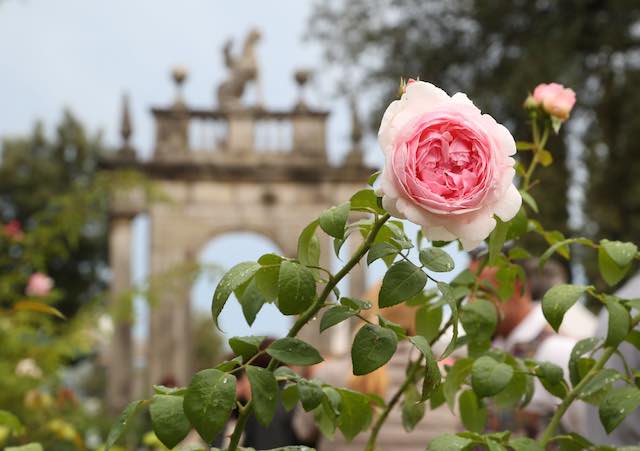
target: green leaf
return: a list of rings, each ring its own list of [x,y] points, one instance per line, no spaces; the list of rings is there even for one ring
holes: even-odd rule
[[[572,350],[568,364],[570,380],[573,386],[577,385],[581,379],[578,367],[578,363],[582,356],[594,350],[599,345],[600,339],[593,337],[591,337],[578,341]]]
[[[466,429],[478,433],[482,433],[485,429],[487,418],[487,408],[477,396],[472,390],[466,390],[459,396],[459,405],[462,422]]]
[[[379,294],[379,307],[382,308],[393,306],[411,298],[422,291],[427,282],[427,276],[420,268],[409,262],[405,261],[401,261],[392,265],[384,276],[381,288]]]
[[[358,332],[354,339],[351,351],[353,370],[353,375],[362,375],[370,373],[388,362],[395,352],[397,347],[397,337],[394,331],[372,324],[365,324]]]
[[[111,428],[108,434],[105,444],[105,451],[109,451],[109,449],[115,445],[126,429],[132,417],[136,412],[139,407],[145,403],[144,399],[143,400],[134,401],[128,404]]]
[[[303,366],[312,365],[322,362],[323,360],[318,351],[309,344],[299,339],[287,337],[275,341],[267,348],[266,352],[274,358],[286,364],[293,365],[299,365]]]
[[[373,307],[371,303],[367,301],[354,298],[344,297],[339,300],[342,306],[348,307],[354,310],[367,310]]]
[[[274,376],[269,370],[259,367],[248,365],[246,368],[247,375],[251,386],[251,394],[254,405],[254,409],[257,420],[264,426],[268,426],[271,422],[276,410],[278,399],[278,385]]]
[[[538,222],[537,224],[540,228],[540,232],[549,245],[553,245],[561,241],[565,241],[566,239],[564,235],[560,232],[556,230],[550,231],[545,231]],[[557,248],[556,251],[559,254],[564,258],[568,260],[570,257],[570,251],[569,246],[565,244]]]
[[[419,421],[423,418],[425,411],[425,403],[420,401],[419,394],[415,385],[413,384],[409,384],[403,393],[403,400],[401,414],[403,427],[407,432],[411,432]]]
[[[324,397],[324,392],[319,384],[313,381],[308,381],[303,379],[298,382],[298,390],[301,402],[303,407],[306,412],[310,411],[319,406],[322,401]]]
[[[244,337],[233,337],[229,339],[229,344],[234,353],[242,357],[244,362],[245,362],[255,355],[258,351],[261,344],[266,337],[264,336],[246,336]]]
[[[631,330],[625,339],[628,343],[632,344],[636,349],[640,351],[640,331],[635,330]]]
[[[492,266],[496,264],[498,256],[501,254],[510,224],[508,222],[504,222],[499,218],[496,217],[496,225],[495,229],[491,232],[489,240],[489,260],[488,264]]]
[[[186,391],[186,387],[167,387],[163,385],[153,385],[154,394],[162,395],[183,396]]]
[[[392,256],[399,254],[399,249],[395,246],[387,242],[381,242],[379,243],[374,243],[369,250],[367,256],[367,265],[371,265],[375,261],[381,258]]]
[[[525,374],[525,369],[520,360],[508,354],[504,354],[504,364],[509,365],[513,370],[513,376],[504,389],[494,396],[492,400],[498,408],[513,408],[522,404],[526,401],[528,387],[533,377]]]
[[[19,446],[13,446],[4,448],[5,451],[43,451],[43,447],[40,443],[34,442],[35,443],[30,443],[25,445]],[[105,447],[105,451],[109,450]]]
[[[607,433],[611,433],[624,419],[628,414],[640,406],[640,391],[637,387],[631,386],[625,386],[611,389],[600,405],[599,410],[599,415],[601,422]]]
[[[441,386],[441,373],[428,341],[426,338],[418,335],[419,336],[410,337],[410,340],[423,355],[425,358],[425,371],[422,390],[421,401],[424,401],[430,397]]]
[[[351,207],[350,202],[346,202],[336,206],[332,207],[322,213],[319,218],[319,224],[323,231],[329,235],[341,239],[344,237],[346,224]]]
[[[515,451],[544,451],[544,447],[539,443],[535,440],[525,437],[516,437],[518,438],[511,439],[509,443],[510,447]]]
[[[284,406],[287,411],[291,411],[296,405],[299,400],[299,394],[297,384],[288,384],[282,391],[281,398]]]
[[[219,364],[214,368],[224,372],[228,372],[241,365],[242,363],[242,358],[241,356],[237,356],[233,358],[233,359],[219,363]]]
[[[218,434],[222,431],[230,416],[236,400],[236,380],[233,375],[214,369],[206,369],[195,374],[184,396],[183,409],[190,422],[199,434],[207,443],[211,443]]]
[[[533,143],[524,141],[517,141],[516,144],[516,149],[519,150],[530,150],[535,148],[537,146]]]
[[[443,310],[442,306],[439,307],[425,306],[417,310],[415,316],[415,325],[417,334],[425,337],[429,341],[433,340],[438,335],[443,316]]]
[[[214,293],[212,303],[212,315],[215,323],[218,328],[218,318],[225,304],[232,292],[253,277],[260,267],[259,263],[253,262],[242,262],[233,267],[223,276]]]
[[[280,268],[278,284],[279,289],[278,296],[278,308],[284,315],[292,315],[302,313],[313,303],[316,293],[315,279],[313,273],[306,267],[294,262],[287,261],[283,261]]]
[[[471,443],[472,445],[472,440],[465,438],[463,438],[453,434],[444,434],[439,436],[438,436],[431,441],[427,447],[427,451],[460,451],[466,449]]]
[[[608,285],[612,286],[616,284],[621,280],[622,280],[629,270],[632,264],[628,264],[622,267],[620,266],[612,259],[603,246],[598,248],[598,262],[600,273]]]
[[[408,337],[406,334],[407,330],[402,326],[396,323],[386,319],[379,314],[377,316],[379,325],[384,328],[392,331],[395,333],[398,340],[402,340]]]
[[[580,435],[576,433],[568,433],[552,438],[551,442],[555,444],[554,448],[556,447],[562,451],[581,451],[591,449],[595,446],[588,440]]]
[[[575,285],[561,284],[553,287],[543,296],[542,304],[542,308],[544,315],[548,322],[557,333],[565,314],[579,299],[588,287],[580,285]]]
[[[305,266],[319,266],[320,256],[320,244],[317,236],[316,235],[316,230],[318,226],[318,222],[317,220],[310,223],[302,232],[299,237],[297,250],[298,252],[298,261]]]
[[[535,200],[528,192],[521,190],[520,193],[523,200],[531,209],[533,211],[536,213],[539,213],[539,209],[536,201]]]
[[[450,341],[439,360],[444,359],[456,349],[457,343],[458,332],[459,314],[457,306],[456,298],[450,286],[442,282],[438,282],[437,285],[442,294],[442,300],[448,304],[451,310],[451,318],[453,326],[452,329],[452,336]]]
[[[443,385],[443,393],[449,407],[453,412],[457,393],[469,374],[471,373],[472,367],[474,360],[470,358],[463,358],[457,360],[452,367],[449,368]]]
[[[364,189],[359,191],[352,196],[350,200],[351,206],[351,210],[356,211],[375,212],[379,214],[385,214],[384,210],[378,205],[378,199],[373,190],[369,189]]]
[[[256,277],[249,280],[248,284],[242,287],[241,291],[237,290],[237,297],[242,308],[243,314],[247,322],[250,326],[253,324],[258,313],[264,304],[268,301],[258,287],[257,282],[257,277],[264,268],[262,268],[256,273]]]
[[[20,432],[22,430],[22,426],[20,420],[12,413],[6,410],[0,410],[0,425],[7,427],[9,431],[15,434]]]
[[[260,292],[267,301],[272,302],[276,300],[278,295],[278,284],[280,265],[284,258],[274,254],[265,254],[259,258],[257,262],[261,264],[261,268],[256,272],[255,277],[256,286]]]
[[[504,390],[513,377],[514,371],[512,367],[505,363],[500,363],[491,357],[487,356],[482,356],[475,361],[472,367],[471,385],[475,393],[481,397],[488,397],[493,396]]]
[[[618,266],[622,268],[630,264],[633,260],[638,252],[638,247],[634,244],[629,242],[611,241],[604,239],[600,241],[600,245],[614,262]]]
[[[628,310],[619,302],[611,300],[605,304],[608,312],[608,328],[605,346],[617,347],[626,338],[630,331],[631,323],[631,318]]]
[[[372,409],[368,397],[360,393],[346,389],[336,389],[340,396],[341,412],[338,421],[338,427],[347,440],[350,441],[359,433],[367,428],[371,422],[372,414]]]
[[[150,405],[150,414],[153,430],[155,434],[158,438],[167,448],[172,449],[185,438],[191,429],[191,425],[184,413],[183,408],[183,397],[171,395],[154,395]]]
[[[509,221],[509,228],[505,240],[508,241],[517,239],[523,235],[528,232],[528,219],[525,208],[522,206],[518,211],[516,215]]]
[[[419,254],[420,261],[426,268],[435,272],[449,272],[453,270],[456,265],[450,255],[440,248],[433,248],[422,249]]]
[[[544,149],[540,149],[536,154],[536,156],[537,160],[541,163],[543,167],[547,167],[553,163],[553,157],[550,151]]]
[[[592,241],[586,238],[579,237],[577,238],[572,238],[559,241],[552,244],[541,256],[538,263],[540,268],[543,268],[546,263],[551,256],[556,252],[560,252],[560,249],[568,250],[568,245],[573,244],[593,245]]]
[[[606,392],[612,385],[616,381],[622,378],[622,374],[615,370],[610,368],[606,368],[597,372],[593,378],[583,386],[581,390],[578,392],[578,396],[582,399],[599,404],[603,400],[601,398],[602,392]]]
[[[324,313],[322,318],[320,322],[320,333],[327,329],[358,314],[358,310],[354,310],[350,307],[339,305],[333,307],[329,309]]]
[[[563,369],[559,366],[550,362],[540,362],[536,370],[536,374],[540,377],[544,379],[551,384],[556,384],[562,381],[563,377]]]
[[[383,172],[379,170],[377,171],[376,171],[368,178],[368,182],[367,182],[369,186],[373,186],[376,181],[381,174]]]
[[[535,372],[543,386],[549,393],[561,399],[565,398],[568,392],[567,386],[563,379],[563,370],[559,366],[549,362],[541,362],[535,370]]]
[[[478,299],[464,305],[461,310],[461,322],[463,327],[468,335],[475,339],[491,338],[496,328],[498,317],[496,308],[492,302],[482,299]]]

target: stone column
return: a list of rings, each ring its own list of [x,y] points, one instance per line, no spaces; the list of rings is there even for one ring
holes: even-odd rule
[[[192,337],[190,297],[191,281],[190,272],[194,269],[189,255],[179,243],[167,241],[166,237],[170,234],[171,225],[166,218],[154,217],[152,224],[151,252],[152,302],[150,313],[150,321],[148,347],[148,375],[150,384],[174,384],[182,387],[188,384],[192,376]]]
[[[114,329],[107,356],[107,376],[106,399],[109,410],[113,412],[120,412],[131,400],[131,391],[133,384],[133,347],[131,329],[133,319],[131,302],[127,295],[131,287],[131,218],[127,216],[116,216],[111,219],[109,238],[109,260],[112,273],[111,284],[111,307],[113,315]]]

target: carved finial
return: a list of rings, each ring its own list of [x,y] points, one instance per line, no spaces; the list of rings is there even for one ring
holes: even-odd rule
[[[350,165],[358,165],[362,164],[363,152],[362,147],[363,127],[358,110],[357,101],[355,95],[351,95],[349,99],[349,105],[351,116],[351,148],[347,156],[346,163]]]
[[[135,156],[135,152],[130,142],[133,130],[130,112],[130,102],[129,95],[125,93],[122,98],[122,105],[121,120],[120,133],[122,140],[121,147],[119,153],[121,157],[134,158]]]
[[[176,94],[174,102],[174,106],[179,107],[184,107],[185,103],[183,95],[183,85],[186,80],[188,76],[188,72],[186,68],[182,66],[175,66],[172,70],[171,75],[176,87]]]
[[[296,82],[298,86],[299,93],[298,94],[298,101],[295,108],[298,111],[307,111],[308,109],[305,101],[304,94],[305,87],[312,75],[311,71],[306,69],[300,69],[294,72],[294,77]]]

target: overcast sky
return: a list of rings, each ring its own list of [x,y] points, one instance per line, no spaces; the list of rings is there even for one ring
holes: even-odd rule
[[[226,74],[220,49],[229,37],[239,44],[250,29],[257,26],[264,36],[258,47],[264,101],[268,108],[288,108],[294,103],[297,93],[292,76],[294,70],[302,67],[316,69],[308,94],[312,105],[332,110],[329,126],[329,151],[333,162],[340,159],[348,146],[349,124],[345,102],[332,96],[332,80],[327,72],[317,70],[323,66],[320,47],[303,41],[312,4],[311,0],[280,1],[246,0],[223,1],[201,0],[0,0],[0,137],[29,133],[36,119],[42,119],[50,132],[66,106],[70,108],[92,131],[102,130],[107,143],[114,146],[119,144],[118,131],[122,92],[130,93],[134,130],[133,141],[140,155],[149,155],[152,148],[153,128],[149,107],[168,104],[173,99],[174,89],[168,73],[176,64],[186,67],[189,73],[184,92],[189,106],[213,107],[215,89]],[[266,239],[245,234],[233,234],[213,241],[201,253],[201,261],[221,264],[227,268],[240,261],[255,259],[264,252],[279,251]],[[146,273],[146,221],[138,220],[135,227],[137,245],[133,248],[136,278],[140,279]],[[282,335],[288,322],[273,309],[261,314],[252,332]],[[193,288],[193,303],[198,310],[208,311],[214,281],[202,279]],[[234,336],[250,333],[239,316],[239,309],[232,306],[223,314],[221,325]],[[145,335],[146,313],[142,307],[137,335]],[[373,163],[380,161],[378,150],[372,144],[367,159]],[[370,276],[372,280],[382,274],[382,268],[377,267]],[[219,262],[219,255],[234,255]]]

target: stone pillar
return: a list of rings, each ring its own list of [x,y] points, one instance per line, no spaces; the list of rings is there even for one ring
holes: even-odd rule
[[[148,370],[149,384],[174,384],[182,387],[188,384],[192,376],[192,336],[190,294],[193,266],[189,255],[177,244],[166,241],[167,228],[158,218],[154,218],[151,245],[152,252],[151,259],[152,295],[148,347]]]
[[[127,216],[116,216],[111,219],[109,238],[109,257],[112,274],[111,283],[111,304],[114,326],[113,336],[109,345],[107,360],[107,376],[106,399],[109,410],[113,412],[118,412],[124,408],[131,399],[133,380],[133,347],[131,329],[133,319],[131,302],[127,295],[131,287],[131,218]]]

